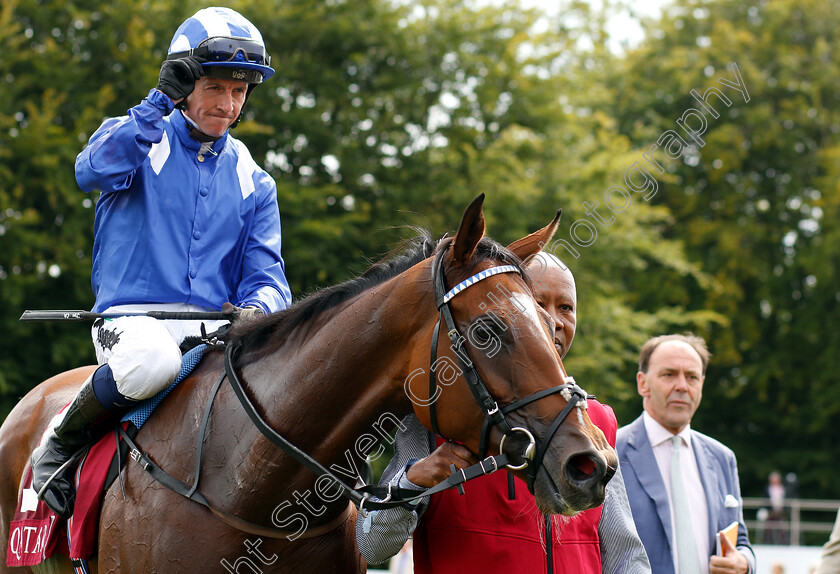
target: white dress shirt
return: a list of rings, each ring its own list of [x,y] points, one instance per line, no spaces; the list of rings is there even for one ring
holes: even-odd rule
[[[682,437],[680,459],[684,482],[690,505],[691,518],[701,569],[704,574],[709,574],[709,557],[711,552],[708,534],[709,523],[707,501],[693,449],[690,426],[686,426],[677,436]],[[671,441],[672,433],[655,420],[645,411],[643,417],[645,427],[668,497],[671,510],[672,540],[675,538],[673,508],[671,502],[671,459],[673,447]],[[676,553],[676,545],[673,545],[674,565],[678,564]]]

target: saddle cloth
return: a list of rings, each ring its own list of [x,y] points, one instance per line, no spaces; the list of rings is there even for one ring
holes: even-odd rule
[[[32,468],[28,465],[20,491],[15,514],[11,522],[6,561],[7,567],[37,565],[57,553],[76,559],[88,559],[95,553],[97,540],[99,512],[103,496],[106,476],[116,451],[116,444],[112,432],[108,435],[94,445],[85,456],[76,472],[76,485],[77,491],[74,515],[67,522],[61,519],[38,498],[32,486]]]
[[[75,475],[76,497],[73,516],[67,521],[62,520],[38,498],[32,486],[32,466],[27,466],[20,489],[15,513],[10,525],[6,564],[11,567],[36,565],[58,553],[69,557],[74,563],[83,562],[96,555],[100,512],[105,493],[116,474],[108,475],[117,453],[116,432],[108,432],[104,437],[94,444],[80,462]],[[175,381],[166,389],[134,407],[122,420],[121,424],[125,430],[131,425],[139,429],[167,394],[193,371],[203,356],[206,345],[201,345],[184,354],[181,371]],[[119,461],[124,462],[127,457],[121,456]]]

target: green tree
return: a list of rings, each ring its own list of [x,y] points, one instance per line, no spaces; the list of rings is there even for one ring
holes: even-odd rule
[[[628,401],[635,389],[626,371],[643,339],[663,329],[710,328],[726,320],[695,303],[717,284],[698,265],[687,260],[679,239],[668,235],[674,221],[668,206],[634,198],[610,225],[598,223],[582,203],[601,201],[607,188],[621,183],[642,150],[613,117],[595,108],[607,89],[586,71],[594,54],[580,46],[582,34],[602,34],[603,20],[579,4],[581,29],[552,22],[546,28],[538,12],[514,6],[479,7],[467,2],[428,1],[400,4],[384,0],[325,2],[290,0],[279,5],[243,0],[232,5],[261,27],[278,74],[254,93],[237,134],[277,180],[288,275],[296,297],[354,275],[413,232],[405,225],[428,227],[436,237],[455,227],[468,201],[485,191],[489,234],[504,244],[545,225],[560,207],[565,213],[559,237],[575,249],[574,253],[552,245],[578,276],[580,303],[579,339],[567,366],[583,385],[606,401]],[[73,178],[73,159],[105,115],[122,115],[153,87],[173,30],[200,6],[194,3],[86,4],[54,1],[38,8],[6,3],[0,47],[13,56],[0,61],[8,89],[0,93],[1,154],[3,248],[0,260],[5,336],[1,354],[6,409],[39,379],[92,360],[87,328],[78,324],[18,325],[22,308],[90,308],[89,272],[94,196],[80,193]],[[587,219],[598,237],[572,236]]]
[[[0,227],[0,281],[4,311],[0,317],[0,394],[0,414],[4,415],[33,384],[61,371],[94,361],[87,326],[80,324],[18,324],[23,309],[62,308],[90,308],[93,302],[90,280],[94,195],[88,196],[77,188],[73,171],[75,157],[104,116],[124,114],[128,102],[139,101],[153,84],[174,26],[184,17],[180,9],[160,3],[146,5],[128,2],[103,3],[56,1],[34,3],[11,0],[0,7],[0,49],[5,54],[0,63]]]
[[[625,58],[602,68],[608,91],[595,106],[617,122],[619,132],[644,149],[670,128],[682,134],[689,146],[677,160],[656,152],[666,172],[661,177],[663,188],[650,203],[667,208],[672,217],[662,235],[684,242],[690,260],[711,276],[715,289],[686,285],[688,308],[712,310],[728,319],[703,331],[714,353],[696,426],[732,446],[738,455],[745,493],[759,496],[770,469],[799,473],[801,493],[828,498],[840,495],[840,480],[827,470],[840,455],[836,441],[840,392],[834,380],[837,307],[837,235],[828,223],[837,212],[838,81],[839,69],[834,55],[840,46],[840,3],[784,0],[770,3],[719,0],[700,2],[678,1],[667,9],[661,21],[649,23],[645,42]],[[715,86],[729,101],[708,97],[719,118],[707,111],[705,129],[694,119],[703,136],[692,138],[676,124],[688,110],[701,108],[690,90],[703,94]],[[736,81],[734,63],[748,93],[731,88]]]
[[[399,226],[420,225],[438,234],[454,226],[467,202],[480,191],[489,194],[486,205],[489,234],[505,243],[543,226],[560,206],[566,210],[565,230],[582,214],[581,202],[599,196],[633,164],[628,141],[617,133],[615,123],[601,115],[588,117],[567,102],[576,98],[568,86],[582,84],[580,75],[565,71],[578,31],[541,27],[540,13],[511,7],[475,9],[462,2],[420,2],[390,11],[364,3],[302,8],[287,3],[294,26],[269,28],[267,40],[288,63],[278,74],[278,93],[282,104],[259,103],[256,119],[268,126],[283,126],[282,136],[273,128],[265,129],[266,156],[273,159],[283,213],[290,277],[298,292],[336,281],[361,270],[366,258],[389,250],[407,232]],[[679,245],[662,241],[660,230],[668,210],[638,203],[578,261],[567,261],[580,276],[583,335],[570,363],[607,399],[626,399],[630,393],[622,369],[645,336],[669,325],[702,325],[721,318],[706,312],[688,313],[677,289],[653,311],[634,312],[635,299],[661,294],[661,285],[647,287],[646,296],[635,292],[646,285],[643,272],[649,263],[678,286],[684,276],[708,285],[699,270],[686,263]],[[600,86],[587,82],[587,89],[600,90]]]

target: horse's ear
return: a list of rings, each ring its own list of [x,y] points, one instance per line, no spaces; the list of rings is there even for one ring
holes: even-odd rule
[[[534,255],[543,249],[543,247],[549,243],[559,226],[562,210],[558,209],[554,219],[545,227],[535,232],[508,245],[508,249],[516,255],[523,261]]]
[[[484,235],[485,229],[485,223],[482,208],[485,195],[483,192],[473,200],[467,208],[465,212],[453,242],[453,259],[456,264],[462,265],[467,263],[471,258],[478,244]]]

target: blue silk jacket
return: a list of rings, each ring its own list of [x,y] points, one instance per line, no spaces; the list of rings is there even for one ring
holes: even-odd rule
[[[95,214],[92,286],[97,299],[93,310],[99,312],[113,305],[155,303],[187,303],[218,310],[225,301],[239,306],[254,305],[270,313],[287,307],[292,303],[281,252],[281,229],[275,181],[253,161],[245,145],[227,133],[202,154],[200,143],[189,136],[190,127],[180,111],[173,112],[173,100],[153,89],[147,98],[128,112],[128,116],[106,119],[77,158],[75,168],[77,183],[86,192],[101,190]]]

